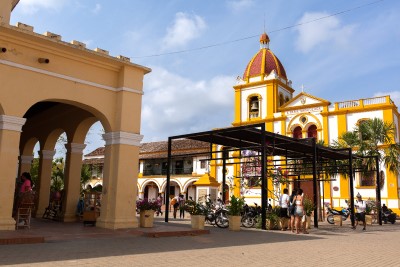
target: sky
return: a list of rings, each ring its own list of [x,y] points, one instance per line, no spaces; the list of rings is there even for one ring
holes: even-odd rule
[[[34,31],[38,33],[49,31],[61,35],[64,41],[77,40],[86,43],[89,49],[101,48],[109,51],[112,56],[123,55],[131,58],[131,62],[151,68],[152,72],[145,76],[142,104],[141,133],[144,137],[142,142],[165,141],[168,137],[231,126],[234,112],[234,87],[237,76],[242,76],[249,61],[259,51],[259,37],[264,31],[270,36],[270,48],[282,63],[297,95],[303,84],[305,92],[333,103],[342,101],[386,95],[390,95],[398,107],[400,103],[400,0],[340,0],[332,1],[310,0],[297,1],[291,0],[144,0],[20,0],[11,17],[12,26],[19,22],[34,26]],[[103,145],[101,124],[96,123],[88,133],[85,154]]]

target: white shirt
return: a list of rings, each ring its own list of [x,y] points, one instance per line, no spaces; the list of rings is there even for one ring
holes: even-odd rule
[[[281,195],[279,202],[279,203],[282,209],[283,208],[288,208],[289,199],[289,195],[288,194],[285,194]]]
[[[362,200],[360,201],[356,200],[355,206],[357,211],[355,212],[360,213],[362,213],[366,211],[366,202]]]

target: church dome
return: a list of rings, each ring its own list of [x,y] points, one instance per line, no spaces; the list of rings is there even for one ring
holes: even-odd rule
[[[243,76],[243,80],[247,80],[251,77],[262,76],[268,76],[273,70],[280,77],[287,80],[285,69],[280,61],[269,48],[269,43],[270,39],[266,33],[263,33],[260,37],[260,49],[252,58],[248,64],[244,72]]]

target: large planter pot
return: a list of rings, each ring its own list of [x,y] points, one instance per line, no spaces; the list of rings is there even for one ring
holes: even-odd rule
[[[311,216],[306,216],[306,229],[311,229]]]
[[[279,228],[279,221],[274,220],[266,219],[266,229],[269,230],[275,230]]]
[[[146,228],[150,228],[153,227],[154,217],[154,210],[143,210],[145,211],[140,211],[140,227]]]
[[[229,216],[229,230],[234,231],[240,231],[241,221],[241,217],[240,215],[238,216]]]
[[[367,225],[372,225],[372,216],[374,215],[367,214],[369,215],[365,215],[366,226]]]
[[[340,215],[334,215],[334,224],[340,226],[342,226],[342,216]]]
[[[287,230],[286,229],[288,228],[289,220],[291,219],[287,218],[280,218],[279,223],[279,229]]]
[[[191,215],[191,225],[192,229],[197,229],[202,230],[204,229],[205,221],[205,216],[203,215]]]

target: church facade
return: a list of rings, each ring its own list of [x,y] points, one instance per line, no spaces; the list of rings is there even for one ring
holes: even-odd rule
[[[295,138],[304,138],[315,137],[320,144],[331,145],[343,132],[352,131],[357,124],[366,119],[378,118],[386,122],[393,123],[396,129],[394,141],[399,143],[399,114],[396,106],[389,96],[385,96],[352,100],[334,103],[309,94],[303,91],[296,95],[286,74],[284,67],[280,61],[269,48],[269,37],[265,33],[260,36],[260,49],[252,58],[245,69],[243,77],[238,77],[237,83],[234,87],[235,97],[235,105],[233,126],[238,126],[259,123],[265,123],[267,131]],[[346,207],[345,200],[350,199],[350,189],[360,193],[364,199],[375,199],[376,195],[375,186],[375,176],[366,177],[359,173],[355,173],[354,189],[349,188],[349,183],[347,178],[337,176],[325,182],[321,182],[320,186],[321,190],[320,195],[324,202],[336,207]],[[381,192],[382,202],[394,210],[399,210],[399,176],[388,171],[382,162],[379,170],[382,183]],[[245,190],[245,196],[248,200],[252,198],[260,199],[257,189]],[[269,188],[274,187],[270,181]],[[306,183],[302,184],[306,187],[308,187]],[[238,170],[231,170],[237,173]],[[276,188],[279,192],[281,188]]]

